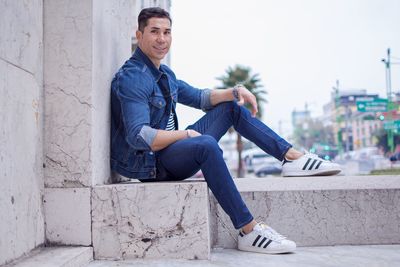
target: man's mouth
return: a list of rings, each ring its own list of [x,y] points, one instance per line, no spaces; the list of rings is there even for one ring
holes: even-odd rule
[[[161,52],[162,51],[166,50],[168,48],[166,48],[152,47],[155,49]]]

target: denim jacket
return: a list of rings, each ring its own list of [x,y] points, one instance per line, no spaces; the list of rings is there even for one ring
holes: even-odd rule
[[[158,70],[147,56],[138,47],[134,54],[124,64],[115,75],[111,84],[111,169],[125,177],[143,179],[153,179],[157,177],[156,158],[156,153],[151,150],[151,146],[157,133],[157,129],[165,129],[171,112],[176,106],[177,102],[196,108],[206,110],[212,108],[209,89],[200,90],[191,86],[183,81],[176,79],[175,74],[165,65],[161,65]],[[176,126],[178,122],[175,116]]]

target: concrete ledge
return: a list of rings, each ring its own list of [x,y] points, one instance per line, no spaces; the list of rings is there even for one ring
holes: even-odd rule
[[[400,244],[400,177],[394,176],[332,176],[330,177],[269,178],[243,178],[234,180],[237,186],[249,208],[257,220],[264,221],[280,232],[296,242],[300,246],[343,245],[352,244]],[[211,231],[213,238],[212,243],[214,247],[235,248],[237,240],[237,232],[212,195],[211,200],[211,215],[213,219],[211,226]]]
[[[45,226],[46,234],[46,242],[50,244],[61,245],[91,246],[92,242],[91,237],[91,219],[90,214],[91,208],[90,199],[90,188],[45,188],[44,193]]]
[[[328,176],[314,177],[316,176],[308,177],[275,177],[253,178],[241,178],[235,179],[235,183],[240,192],[252,192],[275,191],[295,191],[318,190],[340,190],[363,189],[400,189],[400,176],[382,175],[380,176]]]
[[[111,259],[156,258],[210,259],[209,214],[209,199],[207,186],[205,182],[160,182],[158,183],[143,183],[117,184],[93,187],[92,192],[92,228],[94,255],[96,259]]]
[[[39,248],[34,250],[27,256],[5,266],[9,267],[13,266],[14,267],[83,267],[88,265],[93,259],[93,251],[92,247],[48,247],[44,248]]]

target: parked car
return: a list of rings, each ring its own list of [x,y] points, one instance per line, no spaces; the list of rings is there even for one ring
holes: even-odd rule
[[[258,177],[264,177],[268,175],[280,174],[282,171],[282,166],[280,162],[266,165],[255,171],[255,175]]]
[[[389,158],[391,162],[393,162],[400,161],[400,152],[398,152],[394,153],[391,157],[390,155],[390,158]]]
[[[242,153],[242,157],[246,166],[246,170],[250,173],[254,172],[261,167],[265,166],[271,163],[275,163],[277,160],[257,147],[250,149],[246,150]]]

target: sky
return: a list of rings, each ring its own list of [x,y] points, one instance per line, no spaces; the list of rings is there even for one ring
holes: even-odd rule
[[[171,65],[178,78],[184,80],[197,88],[214,88],[220,86],[220,82],[215,78],[224,75],[226,69],[237,64],[251,68],[253,72],[260,75],[262,85],[267,92],[268,103],[264,107],[263,121],[283,136],[288,136],[291,132],[291,114],[293,110],[304,110],[306,103],[313,116],[322,115],[322,106],[329,102],[332,88],[339,79],[340,89],[367,89],[368,93],[378,93],[382,97],[386,97],[385,68],[381,59],[386,57],[387,48],[391,48],[392,55],[400,59],[400,0],[219,0],[172,0],[171,15],[173,20],[172,29]],[[179,106],[177,110],[181,129],[192,123],[202,116],[203,112]],[[392,91],[400,91],[400,65],[392,65]]]

